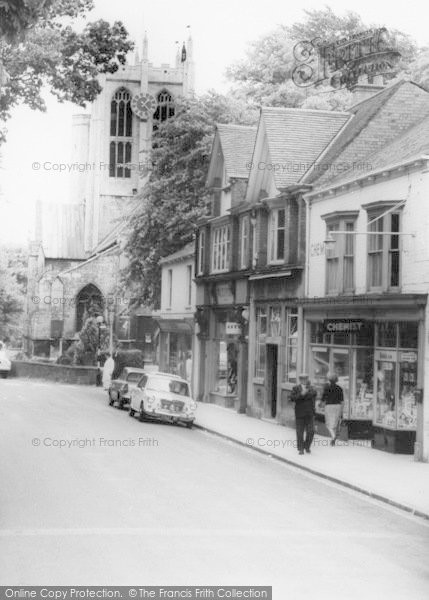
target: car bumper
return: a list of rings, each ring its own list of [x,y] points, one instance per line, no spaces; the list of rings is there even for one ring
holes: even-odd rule
[[[191,414],[179,413],[160,409],[155,410],[157,411],[145,411],[145,415],[150,419],[164,421],[173,422],[192,423],[195,419],[195,415]]]

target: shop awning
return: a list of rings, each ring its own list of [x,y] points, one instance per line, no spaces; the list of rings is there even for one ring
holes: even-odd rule
[[[176,333],[193,334],[193,329],[192,323],[190,320],[170,319],[154,319],[158,325],[161,332],[170,333]]]

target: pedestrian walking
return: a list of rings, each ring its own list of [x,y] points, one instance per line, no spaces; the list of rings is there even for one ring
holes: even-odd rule
[[[304,454],[304,449],[307,453],[311,452],[310,448],[314,437],[314,424],[315,400],[317,393],[315,389],[310,383],[308,375],[305,373],[299,374],[299,384],[292,389],[291,397],[291,401],[295,402],[295,415],[296,425],[297,445],[298,451],[300,455]]]
[[[327,377],[328,381],[324,388],[321,400],[322,404],[325,408],[325,424],[331,436],[331,446],[334,446],[337,438],[340,423],[342,418],[344,397],[342,388],[337,384],[338,378],[335,373],[328,373]]]
[[[110,386],[113,372],[115,367],[115,362],[112,356],[108,352],[106,355],[106,360],[103,367],[103,372],[102,381],[104,390],[108,390]]]

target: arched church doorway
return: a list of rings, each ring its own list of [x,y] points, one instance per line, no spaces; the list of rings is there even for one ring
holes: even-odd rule
[[[86,319],[92,316],[102,315],[104,310],[104,301],[103,296],[98,287],[92,284],[87,284],[79,293],[77,297],[76,308],[76,331],[82,331],[81,330]]]

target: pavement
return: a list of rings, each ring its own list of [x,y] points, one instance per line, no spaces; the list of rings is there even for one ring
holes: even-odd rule
[[[415,461],[412,455],[393,454],[373,449],[370,440],[361,440],[337,441],[336,446],[331,448],[328,437],[315,435],[310,454],[299,455],[297,451],[295,430],[278,424],[273,421],[256,419],[213,404],[199,402],[195,424],[202,429],[299,468],[310,473],[387,503],[417,516],[429,519],[429,464]]]

